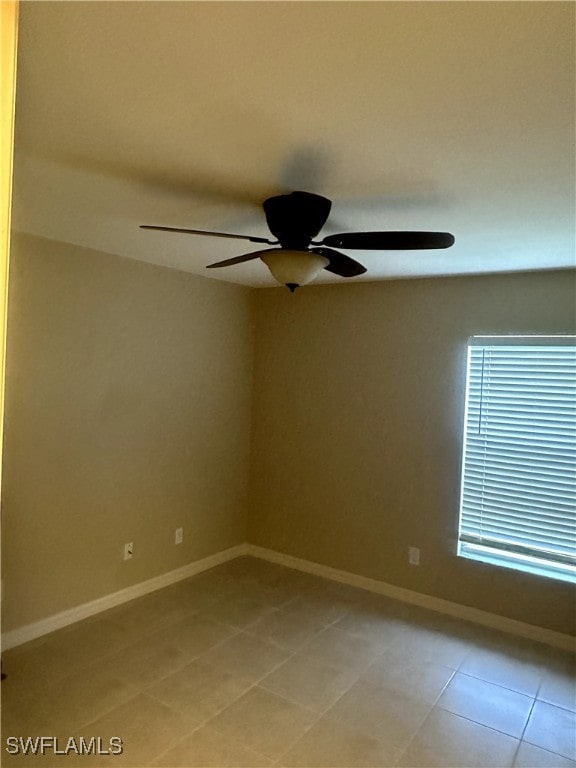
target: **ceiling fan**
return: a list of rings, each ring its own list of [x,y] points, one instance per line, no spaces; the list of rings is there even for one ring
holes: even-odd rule
[[[274,247],[256,251],[208,265],[207,269],[225,267],[259,258],[266,264],[275,278],[292,292],[298,287],[311,281],[324,269],[345,278],[357,276],[366,272],[366,268],[355,260],[333,248],[365,250],[398,250],[443,249],[454,245],[455,238],[451,233],[403,231],[345,233],[328,235],[319,241],[314,240],[328,218],[332,204],[330,200],[319,195],[300,191],[271,197],[264,201],[263,206],[268,226],[276,240],[253,236],[153,225],[141,225],[142,229],[158,230],[208,236],[241,239],[256,243],[264,243]]]

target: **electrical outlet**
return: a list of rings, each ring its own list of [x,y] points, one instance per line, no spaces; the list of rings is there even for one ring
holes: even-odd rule
[[[131,542],[126,544],[125,543],[123,552],[124,552],[123,558],[124,560],[128,560],[132,558],[133,556],[133,543]]]
[[[177,545],[182,543],[183,539],[183,529],[182,527],[175,529],[175,544]]]
[[[418,566],[420,563],[420,549],[416,547],[408,547],[408,561],[410,565],[414,565]]]

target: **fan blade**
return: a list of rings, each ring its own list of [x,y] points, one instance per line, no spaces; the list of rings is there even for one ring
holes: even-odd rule
[[[407,250],[448,248],[454,244],[455,240],[453,234],[440,232],[407,232],[373,232],[351,233],[328,235],[319,245],[325,245],[349,249],[374,250]]]
[[[216,268],[229,266],[258,258],[262,255],[266,253],[272,249],[267,249],[258,251],[231,258],[223,261],[207,265],[207,268]]]
[[[352,277],[357,276],[366,272],[366,268],[358,262],[348,256],[329,248],[312,248],[311,252],[316,253],[328,259],[330,263],[325,267],[326,270],[343,277]]]
[[[265,238],[259,237],[217,232],[180,228],[152,225],[140,225],[141,229],[156,230],[174,232],[191,234],[209,236],[247,240],[253,242],[271,244],[277,244],[277,241],[272,241]]]

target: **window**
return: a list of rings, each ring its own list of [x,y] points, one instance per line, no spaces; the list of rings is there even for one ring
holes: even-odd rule
[[[473,337],[468,347],[466,406],[458,552],[461,556],[576,583],[576,350],[574,337]]]

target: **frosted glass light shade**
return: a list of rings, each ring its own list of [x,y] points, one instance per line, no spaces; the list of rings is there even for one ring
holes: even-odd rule
[[[311,282],[328,263],[328,259],[318,254],[302,251],[282,249],[271,249],[259,256],[269,269],[275,279],[280,283],[286,285],[300,286]]]

